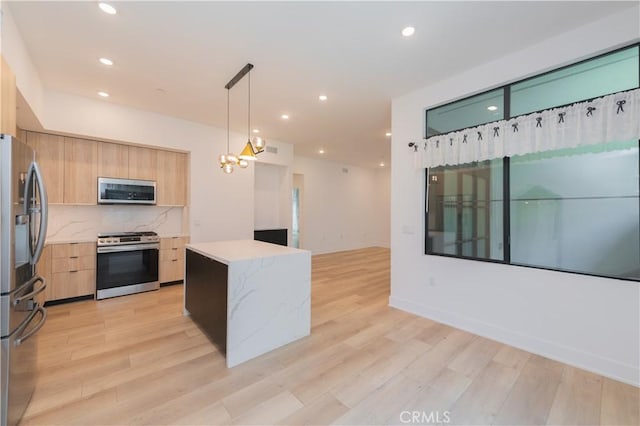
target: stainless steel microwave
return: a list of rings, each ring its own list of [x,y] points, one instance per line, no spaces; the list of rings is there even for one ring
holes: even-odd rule
[[[156,181],[109,178],[98,177],[98,187],[97,191],[98,195],[98,204],[131,204],[156,205]]]

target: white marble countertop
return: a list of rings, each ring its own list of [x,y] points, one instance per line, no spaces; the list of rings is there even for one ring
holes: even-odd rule
[[[224,241],[187,244],[186,248],[190,249],[198,253],[215,260],[228,265],[232,262],[253,259],[304,253],[309,251],[253,240],[233,240],[231,241]]]

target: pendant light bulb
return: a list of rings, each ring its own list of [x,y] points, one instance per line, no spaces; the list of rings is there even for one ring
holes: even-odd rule
[[[221,167],[224,166],[227,162],[227,158],[225,154],[221,154],[220,156],[219,154],[218,160]]]
[[[238,162],[238,158],[235,154],[231,153],[227,153],[226,157],[227,159],[227,163],[235,164]]]
[[[228,174],[232,173],[234,169],[233,170],[233,165],[230,163],[226,163],[223,167],[223,169],[224,173]]]
[[[265,141],[262,137],[258,136],[255,136],[253,139],[253,144],[256,148],[258,151],[262,151],[264,148],[266,144],[265,145]]]
[[[243,169],[248,167],[249,163],[246,159],[240,159],[238,162],[239,167]]]

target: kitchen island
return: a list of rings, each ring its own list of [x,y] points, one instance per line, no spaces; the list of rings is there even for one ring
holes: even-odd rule
[[[186,244],[186,254],[185,299],[184,304],[185,312],[204,330],[211,340],[226,356],[227,367],[234,366],[310,334],[311,257],[308,251],[252,240],[238,240],[217,242]]]

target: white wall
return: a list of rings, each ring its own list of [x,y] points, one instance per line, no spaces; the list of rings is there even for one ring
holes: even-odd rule
[[[255,165],[254,210],[254,223],[255,229],[266,229],[287,228],[291,233],[291,188],[290,175],[286,166],[259,163]]]
[[[424,255],[424,171],[414,166],[414,153],[406,146],[409,141],[421,140],[424,130],[424,109],[535,74],[636,41],[640,38],[639,11],[637,7],[524,49],[509,56],[485,64],[394,100],[392,106],[392,197],[391,212],[392,286],[389,304],[503,342],[636,385],[640,385],[640,291],[638,283],[496,264]]]
[[[2,14],[0,46],[0,52],[7,61],[16,76],[16,84],[17,88],[22,94],[35,114],[39,116],[42,112],[43,98],[43,87],[38,73],[32,62],[23,40],[18,29],[15,25],[12,15],[6,4],[0,2],[1,14]]]
[[[304,175],[304,194],[301,211],[303,215],[302,248],[310,250],[315,254],[374,246],[388,246],[389,224],[388,218],[389,198],[385,194],[385,173],[380,173],[376,170],[357,167],[334,162],[303,157],[294,157],[293,173]]]
[[[389,167],[375,169],[374,174],[374,188],[373,192],[375,197],[375,213],[372,218],[375,222],[373,227],[376,231],[376,246],[386,247],[390,247],[391,200],[391,171]]]
[[[291,210],[283,205],[290,204],[294,156],[293,145],[267,138],[268,147],[277,148],[277,153],[266,151],[258,157],[258,165],[250,165],[248,170],[236,170],[232,175],[225,175],[216,166],[217,156],[226,150],[226,131],[221,129],[115,104],[109,101],[81,97],[44,89],[19,33],[10,16],[10,12],[6,9],[2,40],[3,54],[16,74],[18,89],[42,126],[44,131],[182,150],[190,152],[190,173],[191,201],[190,208],[185,210],[189,222],[181,232],[190,232],[193,241],[253,238],[254,225],[261,219],[254,216],[254,200],[255,168],[269,165],[286,167],[286,196],[280,198],[279,215],[287,228],[291,229]],[[351,172],[345,180],[338,174],[344,166],[322,161],[299,159],[299,172],[308,175],[309,188],[305,188],[305,199],[311,203],[305,207],[308,248],[318,252],[328,252],[375,245],[389,246],[389,175],[387,171],[380,172],[348,166]],[[232,134],[231,149],[239,152],[246,141],[244,135]],[[339,205],[332,207],[328,200],[340,200]]]

